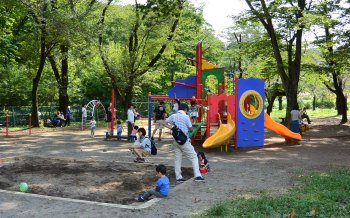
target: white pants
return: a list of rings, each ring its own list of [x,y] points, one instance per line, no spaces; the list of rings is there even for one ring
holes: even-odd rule
[[[191,161],[194,173],[194,177],[200,177],[201,175],[200,171],[199,170],[199,165],[198,158],[193,146],[191,145],[190,141],[187,141],[184,145],[180,145],[175,142],[174,142],[175,162],[175,172],[176,180],[180,179],[184,179],[183,178],[181,174],[182,154],[184,154],[185,155],[187,159]]]

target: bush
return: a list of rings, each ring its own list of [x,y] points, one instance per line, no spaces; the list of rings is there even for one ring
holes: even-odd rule
[[[332,101],[328,100],[325,100],[321,101],[316,101],[316,107],[321,108],[326,108],[331,109],[335,108],[335,103]]]

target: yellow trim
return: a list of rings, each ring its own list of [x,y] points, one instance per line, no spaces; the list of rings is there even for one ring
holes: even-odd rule
[[[207,70],[219,68],[218,66],[207,61],[203,59],[202,62],[202,70]]]
[[[257,91],[251,90],[247,90],[249,91],[244,92],[240,99],[239,103],[239,107],[241,112],[243,115],[244,116],[249,119],[254,119],[260,115],[262,113],[263,109],[263,102],[262,97]],[[255,113],[250,114],[245,111],[244,102],[247,97],[251,95],[253,95],[258,101],[259,105],[258,109],[252,108],[254,109],[249,111]]]

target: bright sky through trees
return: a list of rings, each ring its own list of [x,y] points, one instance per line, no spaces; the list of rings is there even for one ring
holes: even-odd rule
[[[190,0],[194,5],[198,7],[203,5],[204,9],[203,11],[205,20],[212,25],[215,31],[216,35],[218,35],[232,24],[232,20],[230,16],[235,15],[248,8],[244,1],[240,0]],[[126,4],[132,4],[136,1],[132,0],[121,0],[121,3]],[[145,3],[147,0],[138,0],[139,3]]]

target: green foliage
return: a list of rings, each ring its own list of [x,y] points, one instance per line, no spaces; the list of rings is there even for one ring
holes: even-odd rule
[[[17,67],[15,64],[8,64],[0,69],[0,90],[2,90],[0,93],[0,105],[19,105],[28,104],[30,100],[30,92],[31,88],[30,79],[27,74],[23,73],[27,70],[22,66]]]
[[[350,169],[342,169],[329,171],[322,173],[313,173],[307,176],[299,175],[299,184],[296,188],[291,188],[287,193],[278,195],[267,194],[263,192],[251,193],[254,197],[249,199],[245,198],[241,198],[234,200],[229,200],[217,203],[198,217],[289,217],[293,209],[296,217],[348,217],[350,214],[350,190],[348,186],[350,179]]]

